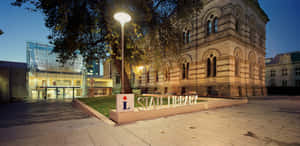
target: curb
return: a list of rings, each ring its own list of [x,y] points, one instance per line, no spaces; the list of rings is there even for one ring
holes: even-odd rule
[[[94,109],[90,107],[84,103],[77,99],[76,98],[72,104],[77,107],[81,109],[88,114],[97,118],[98,119],[103,121],[108,124],[112,126],[114,126],[117,124],[111,120]]]

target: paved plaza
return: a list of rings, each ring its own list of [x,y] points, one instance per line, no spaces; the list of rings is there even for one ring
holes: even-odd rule
[[[49,122],[28,124],[16,126],[11,126],[7,128],[0,128],[0,146],[11,146],[21,145],[19,146],[34,145],[38,146],[43,145],[65,145],[94,146],[111,146],[118,145],[131,146],[135,145],[139,146],[146,145],[160,146],[175,145],[181,146],[184,145],[188,146],[192,145],[199,146],[300,146],[300,98],[292,98],[285,100],[280,100],[276,99],[254,100],[250,100],[248,104],[225,108],[167,117],[151,120],[141,121],[129,124],[113,127],[93,117],[75,118],[67,120],[65,119]]]
[[[75,119],[79,119],[88,118],[89,116],[79,109],[73,108],[71,104],[71,100],[51,100],[53,101],[50,100],[46,101],[38,101],[22,103],[22,102],[18,103],[6,104],[0,105],[0,113],[1,117],[0,124],[0,128],[12,127],[20,125],[28,125],[32,124],[52,122],[57,121],[61,121]]]

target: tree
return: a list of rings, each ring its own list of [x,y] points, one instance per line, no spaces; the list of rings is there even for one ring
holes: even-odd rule
[[[79,54],[83,56],[86,62],[96,59],[111,59],[119,73],[121,73],[120,24],[113,19],[113,13],[120,11],[124,11],[128,13],[133,17],[133,21],[127,24],[126,23],[125,42],[126,49],[125,54],[125,60],[127,64],[136,65],[140,63],[146,63],[154,60],[153,57],[157,58],[156,60],[162,59],[166,60],[166,56],[160,54],[168,54],[177,51],[182,38],[178,37],[181,33],[176,25],[173,25],[172,19],[178,20],[187,18],[187,14],[194,10],[195,6],[201,6],[201,4],[195,5],[194,2],[199,0],[15,0],[12,5],[21,7],[22,6],[33,11],[42,11],[45,15],[46,26],[53,32],[49,37],[50,43],[55,46],[53,51],[59,54],[60,60],[63,64],[66,60],[74,58]],[[130,84],[127,73],[124,78],[125,82],[125,91],[130,92]]]

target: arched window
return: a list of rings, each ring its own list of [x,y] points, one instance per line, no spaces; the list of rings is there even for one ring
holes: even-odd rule
[[[240,25],[238,20],[236,20],[235,26],[236,32],[239,32],[240,30]]]
[[[156,72],[156,82],[160,81],[159,80],[159,74],[157,70]]]
[[[213,22],[213,31],[214,33],[218,32],[218,18],[215,18]]]
[[[182,79],[188,79],[189,69],[189,63],[184,63],[182,66]]]
[[[248,59],[249,61],[249,78],[254,79],[255,77],[254,72],[255,74],[256,70],[255,66],[257,61],[256,60],[256,54],[255,56],[254,52],[250,52]]]
[[[214,57],[213,60],[213,77],[216,77],[216,57]]]
[[[240,68],[239,57],[237,56],[235,56],[235,76],[240,76]]]
[[[185,75],[186,71],[185,64],[183,64],[182,69],[182,79],[185,79],[186,76]]]
[[[251,79],[254,79],[254,65],[255,64],[251,63],[249,65],[249,74]]]
[[[190,41],[190,31],[188,29],[187,34],[187,43],[191,42]]]
[[[210,77],[211,75],[211,62],[209,57],[207,60],[207,77]]]
[[[207,77],[216,77],[216,63],[217,59],[216,61],[216,56],[215,56],[211,54],[209,58],[207,60]]]
[[[189,63],[187,63],[186,66],[186,79],[189,79]]]
[[[186,34],[187,33],[183,32],[183,42],[185,45],[186,41]]]
[[[212,25],[211,21],[208,21],[207,24],[207,35],[210,35],[212,31]]]

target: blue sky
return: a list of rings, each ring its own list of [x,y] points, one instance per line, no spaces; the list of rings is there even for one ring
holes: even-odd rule
[[[0,28],[4,31],[4,35],[0,36],[0,60],[23,62],[26,62],[26,41],[34,41],[44,43],[48,43],[47,37],[50,33],[44,24],[44,19],[42,14],[38,13],[31,12],[22,8],[14,7],[9,4],[14,0],[0,0]],[[300,51],[300,29],[296,28],[300,26],[300,0],[259,0],[261,6],[269,16],[271,21],[267,25],[267,35],[266,33],[267,40],[266,45],[267,49],[266,52],[268,57],[273,56],[278,53],[281,53],[295,51]]]

